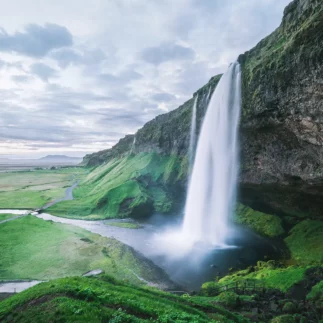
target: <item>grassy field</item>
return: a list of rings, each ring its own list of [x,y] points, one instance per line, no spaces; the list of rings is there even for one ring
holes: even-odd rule
[[[81,178],[85,171],[81,168],[63,168],[56,170],[47,170],[25,171],[16,172],[0,173],[0,208],[38,208],[44,205],[50,201],[64,196],[66,188],[72,185],[76,178]]]
[[[102,276],[98,278],[66,278],[39,284],[0,303],[0,322],[85,322],[138,323],[143,322],[176,323],[241,323],[250,321],[218,306],[200,302],[151,289],[143,289],[119,282],[107,276]]]
[[[17,216],[18,215],[8,214],[1,214],[0,212],[0,222],[6,220]]]
[[[113,239],[106,238],[76,227],[47,221],[29,215],[0,225],[0,280],[23,279],[34,279],[43,280],[68,276],[80,275],[91,270],[100,269],[119,279],[126,279],[132,283],[143,284],[136,275],[148,281],[157,283],[167,279],[166,275],[150,261],[138,254],[131,248]]]

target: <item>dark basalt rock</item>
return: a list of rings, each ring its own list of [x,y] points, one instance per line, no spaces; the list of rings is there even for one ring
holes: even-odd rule
[[[242,194],[250,199],[256,193],[259,206],[263,208],[268,207],[276,211],[281,210],[287,213],[295,213],[308,212],[318,216],[323,205],[321,195],[323,165],[323,2],[315,0],[295,0],[285,9],[282,23],[280,27],[251,50],[239,58],[243,72],[242,83],[243,105],[241,124],[241,154],[242,164],[240,177]],[[248,191],[247,195],[243,191]]]

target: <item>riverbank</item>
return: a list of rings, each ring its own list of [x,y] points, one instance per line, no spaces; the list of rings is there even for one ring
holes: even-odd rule
[[[55,278],[70,276],[78,276],[90,271],[100,268],[105,272],[119,279],[124,279],[134,284],[142,285],[143,281],[137,277],[163,288],[174,286],[165,273],[152,262],[130,247],[111,237],[104,237],[75,226],[47,221],[32,215],[28,215],[0,225],[0,242],[1,248],[0,269],[0,280],[47,280]]]

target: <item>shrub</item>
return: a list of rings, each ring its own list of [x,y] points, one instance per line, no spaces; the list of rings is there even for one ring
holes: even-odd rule
[[[236,293],[228,291],[229,292],[223,292],[218,296],[216,297],[216,301],[226,306],[231,308],[235,308],[239,306],[240,304],[240,299],[238,295]]]
[[[283,312],[287,313],[292,314],[296,312],[296,307],[294,303],[292,302],[286,302],[284,305],[282,311],[283,309]]]
[[[214,296],[218,295],[220,291],[220,287],[218,283],[214,282],[206,282],[208,283],[204,283],[201,288],[201,294],[205,296]]]
[[[295,318],[291,315],[283,315],[279,316],[271,320],[271,323],[296,323],[296,322]]]

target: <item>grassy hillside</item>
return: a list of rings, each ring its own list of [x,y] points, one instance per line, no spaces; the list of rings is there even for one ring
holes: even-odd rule
[[[64,197],[66,188],[72,185],[76,178],[80,177],[84,172],[84,170],[79,168],[63,168],[65,169],[51,170],[21,171],[17,172],[0,173],[0,208],[18,208],[25,209],[38,208],[44,205],[54,199]]]
[[[81,275],[91,270],[100,269],[119,279],[125,279],[133,283],[142,284],[142,282],[137,276],[141,277],[147,281],[157,283],[168,282],[166,274],[152,263],[129,247],[111,238],[107,238],[73,226],[50,222],[29,215],[0,225],[0,243],[1,247],[0,268],[0,280],[31,279],[43,280],[69,276]]]
[[[135,155],[129,155],[125,157],[111,160],[107,163],[93,169],[80,183],[73,193],[75,198],[73,201],[64,201],[48,209],[50,213],[68,217],[92,219],[96,219],[133,216],[134,217],[142,217],[150,214],[154,211],[161,212],[169,212],[173,207],[173,199],[176,194],[176,184],[181,182],[186,174],[187,169],[185,159],[183,160],[174,155],[168,156],[164,156],[154,153],[142,153]]]
[[[131,323],[138,322],[182,323],[186,322],[193,323],[207,323],[224,322],[228,323],[249,321],[240,316],[216,306],[169,294],[150,289],[143,289],[121,283],[107,276],[103,276],[99,278],[66,278],[43,283],[10,298],[0,303],[0,322],[92,322]]]
[[[5,220],[18,216],[16,215],[10,214],[6,214],[0,213],[0,222]]]

